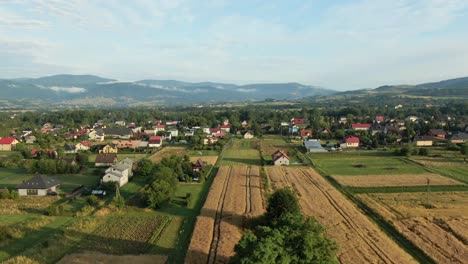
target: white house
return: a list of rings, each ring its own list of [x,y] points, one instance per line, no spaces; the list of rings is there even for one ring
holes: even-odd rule
[[[285,165],[289,165],[290,159],[287,154],[286,154],[281,150],[278,149],[275,153],[272,154],[272,160],[273,164],[278,166]]]
[[[133,175],[132,169],[133,165],[133,161],[127,158],[112,166],[105,171],[105,174],[102,179],[103,182],[117,182],[119,185],[121,187],[127,183],[128,181]]]
[[[88,134],[89,140],[94,141],[104,141],[104,136],[105,138],[104,132],[100,129],[98,130],[94,130],[92,131]]]
[[[23,182],[16,187],[20,196],[45,196],[49,193],[56,193],[57,189],[61,182],[55,178],[37,174],[32,178],[28,180]]]

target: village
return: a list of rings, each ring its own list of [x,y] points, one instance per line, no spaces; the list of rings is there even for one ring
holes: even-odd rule
[[[381,217],[381,213],[374,203],[373,193],[407,194],[407,190],[424,193],[430,187],[436,198],[438,191],[451,192],[457,204],[466,189],[466,146],[468,126],[456,117],[448,117],[444,120],[428,119],[411,115],[401,119],[381,115],[356,117],[347,115],[329,118],[285,112],[283,117],[272,122],[264,122],[221,114],[209,125],[193,121],[191,114],[179,119],[150,118],[144,121],[99,119],[92,125],[84,124],[74,128],[54,122],[48,122],[36,127],[10,127],[8,136],[0,138],[0,195],[2,203],[0,207],[0,219],[14,222],[13,216],[18,215],[23,223],[45,222],[32,230],[23,229],[21,239],[9,238],[2,243],[12,250],[0,251],[0,261],[19,258],[26,249],[24,240],[51,224],[57,224],[59,230],[78,227],[80,235],[65,231],[61,238],[69,241],[73,247],[60,249],[52,258],[58,261],[64,256],[75,256],[84,250],[96,250],[102,254],[152,254],[172,263],[180,263],[201,257],[201,262],[210,254],[194,255],[201,243],[194,243],[209,225],[203,219],[204,202],[221,200],[221,196],[211,199],[210,192],[229,193],[232,199],[241,193],[236,177],[242,175],[250,198],[250,214],[259,215],[265,209],[262,201],[269,192],[288,186],[302,197],[301,204],[308,214],[315,215],[315,209],[309,207],[307,195],[299,186],[310,184],[300,178],[306,175],[311,182],[323,177],[331,183],[319,183],[348,195],[355,206],[363,206],[374,213],[369,218]],[[123,239],[118,230],[121,226],[112,227],[118,216],[122,224],[140,220],[142,226],[132,226],[136,235],[143,225],[151,237],[138,238],[135,234]],[[26,254],[34,259],[41,259],[47,247],[56,251],[58,246],[45,247],[38,240],[34,252]],[[232,256],[234,244],[220,245],[219,258]],[[405,240],[428,252],[432,250],[429,245],[419,244],[412,234],[403,236]],[[121,244],[137,240],[143,247],[119,251]],[[87,229],[78,224],[88,218],[98,229]],[[224,178],[234,181],[216,192],[218,181]],[[445,259],[435,253],[424,253],[420,259]],[[392,224],[393,232],[401,235],[405,227]],[[111,241],[108,248],[96,245],[106,238]],[[440,197],[432,200],[431,206],[440,207]],[[349,262],[342,258],[342,263],[352,263],[355,257],[350,255]],[[235,226],[238,233],[243,225],[241,220]],[[451,164],[452,170],[445,169],[443,161]],[[171,250],[157,250],[166,243]],[[462,221],[458,216],[443,221]],[[0,230],[12,231],[8,227],[0,225]],[[410,259],[404,253],[398,253],[402,259]],[[179,248],[184,242],[186,246],[182,254]],[[13,115],[10,123],[21,116]],[[254,186],[262,191],[254,194]],[[458,243],[454,237],[448,243]],[[336,194],[335,199],[342,199],[340,194]],[[219,240],[227,239],[220,233]],[[340,245],[342,251],[348,246]],[[150,227],[153,221],[159,224]]]

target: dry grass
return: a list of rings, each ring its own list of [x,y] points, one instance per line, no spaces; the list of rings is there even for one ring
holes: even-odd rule
[[[89,263],[104,264],[108,263],[111,264],[125,264],[129,263],[136,264],[153,264],[166,263],[167,259],[167,256],[155,255],[113,255],[105,254],[97,252],[85,252],[81,253],[68,255],[61,259],[57,264],[85,264]]]
[[[190,161],[193,163],[200,159],[204,162],[209,165],[214,165],[218,159],[218,156],[200,156],[196,157],[190,157]]]
[[[165,147],[159,151],[151,156],[149,159],[153,162],[155,163],[159,163],[164,157],[168,158],[173,155],[180,156],[178,157],[183,157],[187,152],[187,148],[185,147]]]
[[[57,196],[46,196],[44,197],[21,197],[16,200],[5,199],[1,200],[0,205],[0,214],[3,215],[26,214],[30,213],[32,211],[37,212],[41,212],[45,213],[49,205],[61,198]]]
[[[357,196],[381,215],[388,221],[393,223],[400,232],[438,262],[443,263],[468,263],[468,251],[466,246],[468,239],[468,193],[464,192],[457,192],[447,193],[442,192],[438,193],[432,193],[428,196],[424,193],[373,194],[362,194]]]
[[[378,227],[359,211],[357,207],[334,188],[317,173],[309,168],[281,168],[284,172],[284,184],[292,186],[300,196],[300,204],[305,215],[315,217],[320,223],[326,227],[328,236],[336,241],[339,246],[339,251],[337,256],[340,263],[415,263],[414,259],[403,250],[392,240],[385,235]],[[277,168],[271,167],[267,169],[269,176],[278,172]]]
[[[354,176],[333,176],[340,184],[345,186],[360,187],[374,187],[397,186],[426,186],[429,179],[429,184],[434,186],[439,185],[463,185],[463,183],[457,181],[440,175],[434,174],[400,174],[398,175],[376,175]]]

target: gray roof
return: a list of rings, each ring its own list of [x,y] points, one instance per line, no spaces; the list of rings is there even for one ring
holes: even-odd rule
[[[303,142],[305,147],[308,151],[323,152],[325,151],[321,145],[319,140],[308,140]]]
[[[453,134],[451,138],[451,140],[468,140],[468,133],[456,133],[458,134]]]
[[[119,135],[123,136],[128,135],[132,135],[132,129],[130,128],[126,128],[121,127],[117,128],[109,128],[103,129],[105,134],[110,135]]]
[[[61,182],[55,178],[37,174],[32,178],[18,185],[17,184],[17,189],[47,189],[61,184]]]

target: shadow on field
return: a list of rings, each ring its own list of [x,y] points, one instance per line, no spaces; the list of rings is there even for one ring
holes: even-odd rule
[[[36,230],[34,229],[26,229],[22,230],[24,236],[20,238],[12,238],[2,239],[2,246],[0,250],[0,263],[14,257],[22,255],[26,252],[33,256],[24,255],[33,259],[36,254],[38,255],[36,261],[40,262],[44,260],[39,258],[45,256],[50,263],[56,263],[65,255],[87,251],[91,251],[115,255],[132,255],[149,254],[150,252],[161,252],[163,248],[144,241],[135,241],[141,237],[141,234],[126,234],[124,231],[120,233],[120,237],[110,237],[117,235],[114,233],[103,236],[92,234],[86,234],[81,232],[65,231],[66,227],[64,226],[58,228],[51,228],[47,227]],[[67,238],[66,242],[61,240],[63,235]],[[101,226],[94,232],[99,232],[99,228],[104,228]],[[64,251],[64,247],[69,249]],[[84,262],[75,262],[79,264]]]
[[[205,253],[198,251],[190,250],[187,252],[187,256],[184,263],[187,264],[206,264],[208,261],[209,255]],[[217,255],[215,261],[215,263],[229,263],[230,258],[226,256],[223,256]]]

